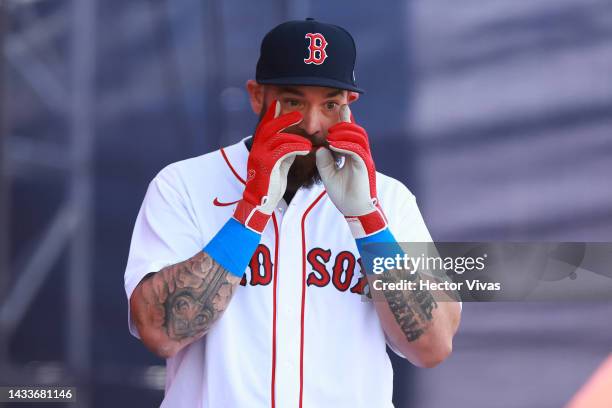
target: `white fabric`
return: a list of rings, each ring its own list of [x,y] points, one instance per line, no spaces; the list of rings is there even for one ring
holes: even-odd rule
[[[303,407],[391,408],[393,373],[385,348],[385,337],[373,305],[351,291],[362,275],[357,261],[347,289],[343,285],[348,279],[346,270],[351,261],[359,258],[354,240],[343,216],[324,193],[323,185],[316,185],[309,189],[299,189],[289,206],[281,199],[263,234],[261,243],[269,249],[272,264],[277,254],[275,401],[275,407],[298,407],[300,391],[300,363],[302,302],[304,302]],[[238,287],[225,313],[204,338],[192,344],[167,361],[166,391],[162,407],[271,407],[273,339],[274,278],[266,285],[251,286],[252,270],[246,268],[247,285]],[[232,202],[240,199],[244,186],[232,172],[219,150],[205,155],[175,163],[162,170],[150,184],[135,225],[125,277],[125,287],[128,300],[139,281],[148,273],[189,258],[202,249],[231,216],[236,205],[216,206],[213,201]],[[432,241],[413,196],[399,181],[377,173],[378,194],[392,232],[399,241]],[[245,179],[248,151],[242,141],[224,149],[239,176]],[[322,266],[328,271],[331,280],[326,286],[306,285],[304,301],[302,297],[302,273],[315,281]],[[273,219],[276,219],[279,236],[277,249]],[[334,263],[341,254],[336,269],[336,286],[333,279]],[[129,326],[132,334],[138,334],[130,319]],[[309,212],[302,225],[303,216],[310,206]],[[258,274],[263,275],[266,268],[260,267]]]

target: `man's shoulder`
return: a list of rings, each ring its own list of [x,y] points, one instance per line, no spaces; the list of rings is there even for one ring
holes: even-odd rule
[[[210,167],[217,167],[220,163],[219,159],[221,158],[220,149],[202,155],[189,158],[174,162],[167,165],[159,171],[155,178],[167,181],[186,178],[199,173],[201,175],[206,173],[200,173]]]
[[[181,184],[185,185],[194,182],[201,184],[203,180],[211,184],[220,179],[220,172],[226,170],[230,171],[228,156],[236,156],[236,151],[240,149],[239,144],[244,143],[241,141],[237,143],[197,156],[185,159],[169,164],[159,171],[154,180],[158,180],[172,185]]]

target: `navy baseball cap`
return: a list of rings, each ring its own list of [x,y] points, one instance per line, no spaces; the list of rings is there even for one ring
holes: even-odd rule
[[[356,56],[356,48],[353,38],[344,28],[334,25],[318,22],[311,18],[301,21],[291,21],[280,24],[267,33],[262,41],[260,55],[256,70],[256,81],[261,84],[288,85],[301,85],[320,86],[343,89],[360,93],[365,92],[356,86],[354,71]]]

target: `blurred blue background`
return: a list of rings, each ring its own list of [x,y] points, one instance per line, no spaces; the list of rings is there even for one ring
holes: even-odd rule
[[[450,0],[386,1],[383,6],[361,1],[294,1],[132,0],[0,0],[0,175],[0,384],[78,384],[80,407],[155,406],[162,400],[164,381],[164,365],[128,334],[123,278],[133,223],[150,179],[167,164],[230,144],[249,134],[256,124],[243,84],[254,75],[261,37],[272,27],[285,20],[309,17],[343,26],[353,34],[358,48],[357,83],[367,91],[352,108],[357,120],[368,130],[378,170],[402,180],[414,193],[435,241],[612,241],[612,3],[608,0],[499,0],[454,2]],[[452,358],[433,370],[416,369],[394,358],[396,407],[561,407],[612,349],[612,303],[466,303]]]

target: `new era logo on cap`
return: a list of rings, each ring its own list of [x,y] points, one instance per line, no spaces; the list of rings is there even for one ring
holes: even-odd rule
[[[344,28],[335,25],[322,23],[309,18],[304,21],[289,21],[279,25],[266,34],[261,44],[261,50],[256,71],[256,79],[258,83],[264,84],[287,85],[308,85],[330,87],[363,93],[363,90],[357,87],[354,77],[354,69],[356,57],[356,50],[353,38]]]

